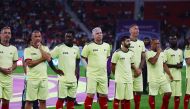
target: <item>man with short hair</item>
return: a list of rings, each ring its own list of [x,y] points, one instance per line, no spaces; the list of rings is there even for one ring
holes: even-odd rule
[[[134,55],[133,51],[129,50],[130,44],[130,40],[129,36],[123,36],[120,40],[121,47],[119,48],[121,49],[116,50],[113,55],[111,60],[112,64],[111,63],[112,72],[115,76],[115,95],[113,105],[113,109],[119,109],[119,104],[121,101],[121,109],[130,109],[130,100],[133,99],[133,85],[132,68],[135,70],[137,70],[134,65]]]
[[[36,30],[32,32],[31,37],[31,46],[25,48],[24,53],[24,59],[26,64],[28,68],[28,72],[27,76],[28,76],[27,80],[26,95],[26,101],[25,108],[27,109],[31,109],[32,107],[32,101],[39,100],[40,109],[46,109],[46,102],[48,95],[48,81],[47,70],[47,66],[46,61],[50,61],[51,59],[50,55],[48,54],[49,50],[48,47],[41,45],[42,41],[42,36],[40,31]],[[45,50],[45,54],[44,52]]]
[[[143,84],[142,71],[145,61],[145,47],[143,41],[139,40],[138,38],[139,32],[139,28],[137,24],[132,24],[129,29],[131,42],[130,43],[130,48],[128,48],[134,52],[134,64],[138,70],[139,71],[134,72],[134,70],[132,70],[133,74],[133,85],[134,97],[135,109],[139,109],[140,108],[140,104],[141,94],[143,91]]]
[[[60,76],[59,75],[58,88],[58,99],[56,103],[56,109],[61,109],[63,108],[63,104],[66,100],[67,102],[67,109],[74,109],[74,103],[76,98],[77,88],[77,76],[79,75],[79,71],[80,53],[79,47],[78,47],[73,44],[73,39],[74,41],[75,34],[73,30],[68,30],[65,34],[64,38],[66,42],[57,46],[50,52],[52,57],[53,58],[57,58],[58,60],[58,68],[65,74]],[[56,72],[57,72],[57,70],[53,70]],[[50,66],[52,66],[51,64]]]
[[[107,100],[108,89],[107,84],[108,84],[107,77],[107,67],[106,69],[107,64],[107,60],[110,55],[110,45],[102,41],[103,36],[102,31],[100,27],[97,27],[92,30],[92,35],[94,39],[94,41],[84,46],[83,50],[82,51],[82,58],[89,61],[86,62],[88,63],[87,68],[87,91],[86,89],[87,95],[84,105],[85,109],[91,109],[94,96],[95,92],[99,93],[99,100],[100,109],[108,109]]]
[[[1,29],[0,40],[0,103],[2,100],[2,109],[9,109],[9,104],[13,91],[13,81],[12,74],[13,70],[15,70],[17,66],[16,61],[17,63],[18,57],[18,53],[17,48],[9,43],[11,38],[11,28],[6,26]]]
[[[170,80],[173,81],[173,78],[168,68],[165,60],[165,56],[160,47],[160,43],[158,39],[156,38],[155,38],[151,40],[151,45],[150,50],[146,52],[146,58],[148,74],[149,93],[149,104],[151,109],[155,109],[155,96],[159,94],[157,93],[160,91],[164,93],[163,98],[161,109],[168,109],[169,100],[171,96],[171,88],[169,83],[167,79],[166,80],[166,75],[164,74],[164,70],[168,76]]]
[[[177,36],[175,34],[171,34],[169,37],[169,41],[170,47],[166,48],[164,51],[166,58],[166,63],[171,73],[171,76],[172,74],[174,80],[172,81],[170,81],[170,83],[172,91],[172,96],[174,96],[174,109],[178,109],[179,108],[180,100],[180,96],[182,95],[181,84],[181,78],[182,80],[181,74],[181,70],[183,66],[182,64],[183,62],[183,54],[182,50],[178,48],[177,41]],[[167,77],[169,78],[168,75]]]

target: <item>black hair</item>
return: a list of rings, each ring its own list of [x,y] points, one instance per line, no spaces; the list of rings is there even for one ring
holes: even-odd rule
[[[69,31],[68,29],[65,33],[65,34],[68,33],[72,34],[73,37],[75,37],[75,31],[71,29]]]
[[[130,39],[130,37],[126,35],[125,35],[121,37],[119,41],[120,46],[123,40],[124,42],[126,39]]]

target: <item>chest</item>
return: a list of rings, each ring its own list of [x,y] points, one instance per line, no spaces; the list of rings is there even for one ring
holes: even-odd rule
[[[14,55],[14,51],[9,48],[1,48],[0,46],[0,59],[12,59]]]

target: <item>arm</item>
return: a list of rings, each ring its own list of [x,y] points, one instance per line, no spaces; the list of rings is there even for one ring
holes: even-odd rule
[[[80,73],[80,69],[79,62],[80,64],[80,59],[76,59],[76,65],[75,74],[77,78],[78,80],[79,78]]]
[[[140,69],[142,70],[144,66],[145,62],[145,52],[142,52],[141,55],[141,60],[139,68]]]
[[[116,63],[111,63],[111,70],[114,75],[115,75],[115,69]]]
[[[64,75],[63,71],[59,69],[56,68],[53,64],[52,58],[48,63],[52,70],[56,73],[60,75]]]
[[[177,68],[177,64],[175,65],[171,64],[167,64],[168,68]]]
[[[185,58],[186,64],[189,65],[190,65],[190,58]]]
[[[154,65],[154,63],[155,65],[161,52],[161,50],[158,50],[155,56],[148,59],[149,62]]]
[[[173,80],[173,78],[167,65],[167,64],[164,63],[163,66],[164,70],[169,77],[172,82]]]
[[[139,70],[134,64],[131,64],[131,67],[134,71],[134,77],[138,77],[141,73],[142,72],[140,68]]]
[[[43,57],[37,60],[26,59],[25,61],[27,66],[30,67],[34,67],[42,62],[46,61],[46,59],[44,59]]]
[[[17,61],[13,61],[12,70],[12,71],[16,69],[17,65]]]

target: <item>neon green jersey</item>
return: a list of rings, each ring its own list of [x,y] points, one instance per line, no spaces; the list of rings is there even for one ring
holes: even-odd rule
[[[159,81],[163,79],[166,79],[166,77],[164,73],[163,63],[165,63],[165,57],[163,52],[161,52],[156,63],[155,64],[151,64],[148,60],[156,55],[157,52],[155,52],[151,50],[149,51],[147,51],[146,54],[147,72],[148,70],[147,75],[148,73],[148,82],[155,82]]]
[[[110,55],[110,48],[109,44],[105,43],[100,44],[100,45],[93,42],[90,43],[84,46],[83,50],[82,51],[82,56],[88,59],[87,72],[87,77],[106,77],[107,75],[107,59]]]
[[[174,50],[171,48],[167,48],[165,51],[164,49],[164,53],[166,57],[166,64],[176,65],[177,64],[183,62],[183,53],[181,49]],[[170,72],[174,79],[175,80],[181,80],[181,69],[173,68],[169,68]]]
[[[186,47],[184,51],[184,57],[185,59],[190,58],[190,47]],[[190,65],[186,65],[186,78],[190,78]]]
[[[32,79],[45,78],[46,80],[47,76],[47,63],[45,62],[41,62],[41,63],[33,67],[28,67],[28,71],[27,73],[28,79]],[[37,48],[32,47],[34,46],[30,46],[26,48],[25,47],[24,53],[24,57],[25,61],[28,59],[32,60],[36,60],[40,59],[42,55],[41,54],[40,50]],[[42,49],[47,52],[49,52],[49,51],[48,47],[44,46],[42,46]]]
[[[5,45],[0,44],[0,67],[3,68],[8,68],[12,67],[13,63],[13,62],[18,60],[18,52],[16,47],[11,45],[9,46],[3,46]],[[8,82],[12,81],[12,77],[10,73],[10,75],[4,75],[1,71],[0,73],[0,81],[4,82]]]
[[[58,58],[58,68],[62,70],[64,73],[64,75],[63,76],[59,76],[59,80],[67,82],[76,82],[77,80],[75,75],[76,63],[76,59],[80,59],[80,51],[78,47],[77,46],[69,47],[64,44],[60,45],[59,45],[54,48],[51,52],[51,56],[54,58]]]
[[[134,54],[133,52],[129,50],[128,52],[125,52],[120,49],[116,50],[118,51],[115,51],[112,57],[112,58],[111,62],[116,64],[115,73],[115,81],[121,83],[132,83],[133,79],[132,81],[132,75],[131,64],[134,64]]]

